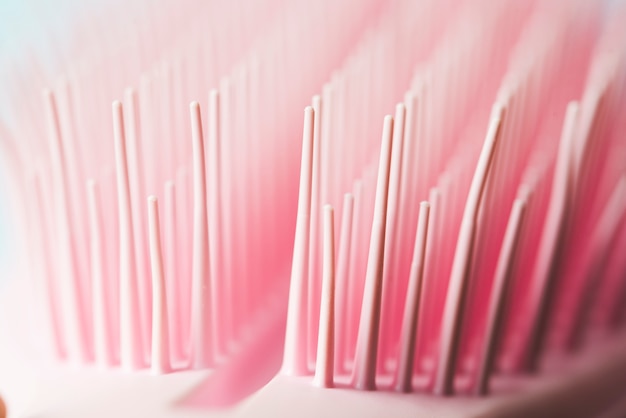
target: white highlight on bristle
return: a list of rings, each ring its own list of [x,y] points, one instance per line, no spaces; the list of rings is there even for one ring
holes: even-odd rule
[[[411,392],[417,330],[419,308],[421,296],[423,275],[429,224],[430,204],[427,202],[421,202],[420,208],[413,255],[411,266],[408,286],[402,322],[402,329],[400,345],[399,363],[397,368],[395,389],[400,392]]]
[[[397,265],[395,256],[398,252],[397,239],[399,224],[399,210],[403,155],[404,141],[404,130],[406,107],[402,102],[396,105],[394,121],[393,143],[389,179],[388,207],[386,220],[385,251],[392,256],[384,258],[384,280],[381,322],[384,326],[381,341],[392,338],[391,329],[398,319],[395,314],[397,311],[394,307],[399,303],[397,299],[398,277]],[[382,360],[379,365],[379,370],[384,371],[385,359],[396,354],[389,352],[393,344],[381,344],[383,349],[380,354]]]
[[[367,265],[365,284],[355,357],[354,378],[354,384],[358,389],[367,390],[376,390],[376,365],[377,359],[383,277],[384,250],[389,180],[392,146],[392,140],[394,120],[390,115],[385,117],[383,130],[376,191],[374,214]]]
[[[483,346],[480,356],[475,391],[476,395],[484,395],[488,393],[489,378],[492,372],[496,352],[501,334],[501,326],[510,279],[515,262],[515,255],[517,250],[526,207],[526,201],[518,198],[514,202],[500,250],[489,302],[486,330],[483,341]]]
[[[321,165],[321,133],[322,101],[321,96],[317,95],[312,98],[312,105],[315,115],[313,131],[313,145],[312,168],[311,191],[311,208],[309,232],[308,279],[308,290],[307,297],[308,303],[307,315],[308,319],[307,324],[307,360],[308,364],[315,364],[315,352],[316,348],[315,344],[318,328],[317,320],[319,316],[320,302],[319,296],[320,288],[319,272],[320,252],[320,215],[322,212],[322,202],[320,196],[321,186],[320,186],[322,166]]]
[[[200,107],[197,102],[191,102],[190,107],[190,112],[192,133],[194,202],[193,239],[191,321],[191,350],[192,364],[194,368],[205,368],[209,366],[213,356],[210,351],[211,345],[207,338],[211,335],[208,327],[210,322],[209,313],[209,268],[207,204],[205,160]]]
[[[92,291],[94,342],[95,362],[102,367],[111,367],[114,363],[114,353],[112,344],[112,328],[109,304],[110,297],[105,282],[110,273],[107,269],[104,240],[104,231],[99,190],[97,183],[93,180],[88,180],[87,186],[90,246],[90,256]]]
[[[118,101],[114,101],[112,105],[117,184],[119,220],[120,288],[120,359],[122,368],[129,370],[142,368],[144,364],[144,356],[142,336],[141,319],[138,290],[133,228],[131,209],[130,190],[128,172],[128,164],[126,154],[126,145],[122,104]]]
[[[352,247],[352,237],[354,202],[354,196],[349,193],[344,195],[341,224],[341,231],[337,264],[337,294],[335,308],[337,313],[335,347],[335,373],[340,373],[344,370],[347,347],[347,328],[346,324],[349,320],[348,300],[350,296],[348,292],[348,288],[350,271],[350,262]]]
[[[317,386],[329,388],[334,386],[335,320],[335,250],[334,227],[334,212],[332,206],[326,204],[323,209],[323,262],[322,289],[320,307],[317,353],[314,382]]]
[[[311,208],[311,192],[313,148],[313,130],[315,114],[312,107],[307,107],[304,112],[303,141],[297,219],[294,246],[286,330],[284,356],[282,368],[283,373],[289,375],[302,375],[308,372],[307,360],[306,337],[307,322],[306,293],[308,266],[309,227]]]
[[[216,358],[225,356],[227,351],[224,328],[226,325],[223,318],[224,308],[229,302],[224,299],[224,282],[225,278],[223,274],[223,253],[221,191],[220,149],[221,145],[220,132],[220,97],[217,90],[211,90],[209,94],[208,123],[208,146],[207,152],[208,156],[207,167],[208,224],[209,228],[208,238],[209,242],[209,257],[210,261],[209,268],[210,273],[211,295],[211,329],[212,349]]]
[[[171,371],[170,360],[167,303],[163,263],[163,253],[162,249],[158,203],[157,198],[151,195],[148,199],[148,223],[149,241],[152,281],[152,336],[151,369],[153,374],[162,374]]]
[[[435,377],[434,393],[441,395],[451,395],[454,391],[454,381],[455,369],[464,304],[467,288],[468,276],[472,259],[472,252],[476,229],[477,216],[498,140],[501,123],[503,108],[497,107],[496,114],[492,117],[471,185],[463,214],[459,236],[454,256],[443,313],[439,354],[439,362]]]

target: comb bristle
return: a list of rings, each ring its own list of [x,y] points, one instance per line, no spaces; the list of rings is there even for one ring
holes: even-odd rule
[[[93,364],[104,370],[120,368],[139,383],[148,368],[163,382],[203,378],[162,396],[171,383],[142,386],[165,415],[180,413],[175,406],[226,407],[247,399],[232,415],[268,411],[266,403],[291,393],[292,414],[376,415],[414,405],[418,415],[529,414],[525,402],[560,374],[589,369],[536,402],[542,416],[558,401],[566,415],[598,414],[601,404],[622,398],[624,359],[619,355],[626,312],[626,141],[626,6],[581,0],[437,0],[201,1],[141,0],[85,5],[62,33],[44,11],[41,45],[26,44],[0,75],[0,148],[6,164],[17,239],[15,269],[30,281],[16,280],[14,294],[26,293],[25,301],[8,294],[0,325],[33,314],[34,327],[18,322],[14,345],[31,370],[41,357],[82,366],[79,377]],[[595,367],[589,353],[608,353]],[[577,397],[589,387],[589,409]],[[13,336],[0,331],[1,345]]]

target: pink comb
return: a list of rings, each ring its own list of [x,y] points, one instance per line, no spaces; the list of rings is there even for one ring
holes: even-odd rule
[[[35,49],[11,61],[6,72],[8,113],[0,115],[0,142],[10,180],[13,221],[20,234],[16,262],[9,264],[16,278],[0,292],[0,390],[18,416],[132,416],[179,417],[202,413],[229,416],[408,416],[619,416],[624,410],[623,304],[626,299],[626,159],[625,150],[626,10],[583,1],[389,0],[214,2],[165,0],[157,6],[149,2],[86,6],[65,34],[49,30],[60,64],[57,69]]]

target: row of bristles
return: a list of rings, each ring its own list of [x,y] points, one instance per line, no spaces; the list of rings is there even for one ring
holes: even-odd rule
[[[348,3],[341,5],[330,21],[324,16],[325,3],[305,8],[311,19],[289,38],[295,39],[324,19],[329,35],[336,33],[332,47],[318,48],[301,64],[297,54],[282,50],[283,26],[270,30],[264,45],[219,82],[220,90],[210,93],[208,119],[201,123],[199,111],[193,112],[195,123],[186,123],[177,104],[203,87],[209,77],[197,69],[199,58],[194,52],[207,46],[192,35],[184,56],[159,66],[156,72],[142,75],[139,89],[126,89],[124,104],[115,103],[113,124],[101,122],[99,105],[104,89],[116,90],[120,73],[89,67],[76,69],[55,90],[45,92],[46,132],[29,132],[41,126],[24,123],[11,150],[15,172],[23,175],[25,188],[21,190],[28,208],[46,207],[46,201],[54,205],[48,210],[30,209],[28,237],[38,255],[32,267],[44,292],[55,354],[61,358],[112,366],[119,364],[128,369],[144,368],[150,361],[152,300],[148,224],[144,199],[147,194],[161,196],[167,284],[170,351],[175,364],[195,368],[212,366],[229,354],[279,283],[291,250],[297,184],[291,174],[297,166],[298,142],[290,139],[298,124],[290,119],[290,106],[321,80],[319,75],[334,64],[325,62],[340,52],[360,25],[358,17],[377,5],[350,14],[353,22],[347,22]],[[47,148],[35,142],[43,137],[49,138],[49,154],[31,161],[23,156]],[[212,56],[221,65],[234,60],[235,50],[221,49]],[[203,123],[208,133],[207,145],[179,138],[200,134]],[[279,9],[278,17],[290,21],[286,16],[302,12],[302,5]],[[278,78],[296,64],[300,78]],[[128,54],[148,55],[149,50],[130,45]],[[214,30],[233,31],[223,21]],[[206,168],[198,168],[200,155],[206,159]],[[116,147],[110,147],[109,137],[116,137]],[[236,46],[246,39],[230,39]],[[20,102],[27,109],[30,102]]]
[[[164,195],[165,266],[167,273],[171,351],[176,364],[192,363],[190,367],[204,367],[226,357],[276,287],[280,287],[291,250],[297,186],[293,172],[298,166],[299,143],[292,140],[299,124],[291,117],[293,105],[324,78],[381,4],[343,3],[335,9],[330,21],[325,13],[330,4],[300,4],[277,10],[279,25],[268,33],[266,42],[220,82],[220,95],[214,95],[209,107],[206,190],[202,198],[197,170],[188,157],[199,158],[190,141],[178,140],[192,134],[178,107],[187,90],[194,93],[209,80],[196,51],[206,47],[197,36],[182,37],[185,54],[141,77],[140,88],[126,90],[123,110],[114,110],[114,130],[108,135],[111,124],[102,121],[99,105],[107,90],[117,90],[122,73],[130,71],[132,61],[119,63],[127,70],[110,71],[85,61],[71,71],[58,87],[44,94],[47,129],[31,123],[20,112],[19,141],[7,144],[24,188],[18,188],[29,208],[46,207],[46,201],[53,204],[50,210],[29,209],[28,237],[38,255],[31,266],[43,287],[55,354],[61,358],[139,369],[149,363],[152,305],[148,228],[144,201],[146,194]],[[290,40],[305,38],[310,29],[323,22],[326,36],[307,41],[314,47],[302,61],[295,52],[299,45],[284,45],[287,24],[305,13],[307,22],[288,34]],[[342,78],[328,84],[325,93],[335,92],[337,109],[344,113],[352,106],[344,93],[348,82]],[[204,229],[189,221],[192,212],[201,213],[200,205],[206,205],[206,217],[208,244],[193,235]],[[375,96],[387,91],[382,80],[387,74],[378,68],[372,74],[373,87],[361,90]],[[126,54],[148,61],[152,48],[122,44]],[[235,51],[216,49],[214,65],[232,61]],[[341,137],[348,125],[339,124],[330,132],[326,136]],[[109,138],[116,137],[116,154],[111,161]],[[16,100],[16,110],[28,110],[32,103]],[[192,288],[192,276],[202,276],[204,285]],[[39,156],[46,148],[36,141],[48,136],[48,153]],[[387,53],[378,48],[367,66]],[[390,17],[400,12],[386,11],[386,30],[390,30]],[[428,9],[428,4],[405,4],[406,8]],[[128,37],[128,33],[111,30],[112,37]],[[104,48],[104,62],[118,62],[110,56]],[[371,36],[368,44],[382,43],[380,37]],[[222,22],[215,30],[233,30]],[[300,77],[282,77],[290,69]],[[363,115],[377,112],[365,105]],[[355,73],[362,64],[355,63],[349,73]],[[328,187],[341,190],[341,181]],[[236,46],[246,40],[232,40]],[[362,163],[355,161],[352,172]],[[191,36],[199,29],[192,25]],[[370,152],[364,149],[361,160]],[[33,162],[28,155],[38,155]]]
[[[420,116],[433,86],[418,73],[416,87],[396,109],[396,116],[385,118],[377,177],[367,171],[353,186],[358,195],[365,186],[376,195],[367,216],[354,222],[355,195],[344,195],[335,281],[333,205],[324,206],[323,222],[313,220],[319,207],[320,174],[337,168],[316,148],[328,146],[315,131],[326,121],[319,97],[306,109],[299,206],[292,271],[283,373],[290,375],[313,375],[319,386],[348,386],[366,390],[392,386],[397,391],[428,390],[444,395],[469,391],[479,394],[488,393],[490,378],[497,368],[513,371],[537,371],[546,352],[577,350],[596,328],[605,329],[619,322],[624,295],[624,227],[626,219],[626,186],[623,126],[619,115],[623,100],[623,59],[604,53],[614,47],[616,26],[609,27],[593,57],[581,104],[568,101],[585,80],[562,62],[586,62],[589,52],[581,49],[586,34],[572,40],[572,28],[566,26],[547,31],[545,16],[539,16],[511,56],[510,68],[498,93],[484,144],[474,133],[448,157],[450,165],[439,171],[430,166],[426,175],[437,174],[436,186],[425,190],[408,166],[433,164],[434,151],[421,155],[413,148],[435,140],[424,135],[424,125],[434,122]],[[351,271],[350,253],[358,248],[365,271]],[[309,266],[319,262],[311,246],[320,246],[324,255],[321,269]],[[311,295],[322,276],[321,302]],[[548,113],[564,112],[562,128]],[[473,155],[471,140],[483,147],[475,160]],[[406,206],[414,218],[397,220]],[[545,50],[532,43],[541,35]],[[428,202],[415,203],[427,190]],[[584,18],[572,27],[588,28]],[[312,237],[316,227],[323,230],[323,236]],[[319,327],[311,334],[311,323],[319,320]],[[353,283],[364,276],[361,288]],[[451,182],[464,191],[450,189]]]
[[[130,89],[123,103],[113,102],[114,169],[106,166],[84,190],[83,179],[91,167],[76,168],[72,120],[81,106],[67,99],[73,86],[45,94],[51,161],[35,175],[37,208],[53,201],[53,221],[45,209],[32,217],[41,221],[35,236],[43,242],[42,254],[57,352],[64,357],[139,370],[150,363],[155,372],[215,366],[246,340],[247,326],[279,286],[293,250],[283,373],[299,375],[313,373],[319,386],[351,384],[367,391],[390,384],[403,393],[417,388],[447,395],[466,387],[484,395],[494,369],[535,369],[553,329],[557,347],[577,347],[591,311],[606,326],[622,301],[625,187],[620,112],[623,103],[623,53],[605,53],[619,47],[619,17],[610,22],[589,67],[596,22],[592,4],[557,2],[544,6],[469,1],[449,18],[445,2],[395,3],[369,32],[305,112],[295,244],[292,248],[299,146],[293,139],[296,125],[280,118],[324,78],[361,28],[357,22],[345,29],[354,8],[346,7],[334,23],[333,48],[326,49],[319,39],[304,62],[280,52],[283,29],[269,35],[267,44],[209,94],[206,147],[199,103],[191,104],[191,124],[183,124],[174,86],[187,84],[179,61],[156,79],[143,79],[138,93]],[[393,116],[384,119],[382,149],[377,148],[377,119],[409,83],[411,88]],[[80,111],[99,139],[106,131],[93,113]],[[162,211],[155,195],[142,202],[147,190],[156,194],[166,178]],[[336,247],[333,209],[342,205],[338,243]],[[101,165],[98,153],[107,149],[101,141],[85,164]],[[308,24],[325,22],[324,4]],[[307,29],[292,28],[308,43]],[[300,79],[285,77],[289,70],[303,73]],[[562,133],[559,118],[567,104]],[[458,24],[472,18],[478,26]],[[567,102],[582,95],[581,104]],[[108,279],[118,271],[120,281]]]

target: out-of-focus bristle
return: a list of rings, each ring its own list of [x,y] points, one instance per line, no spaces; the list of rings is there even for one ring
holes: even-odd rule
[[[131,370],[144,367],[145,356],[144,345],[146,341],[144,336],[146,332],[141,325],[143,323],[137,277],[134,234],[131,210],[131,204],[124,120],[122,104],[116,100],[112,106],[114,130],[114,140],[116,159],[116,171],[118,198],[118,216],[120,228],[119,253],[120,307],[120,360],[122,367]]]
[[[209,243],[207,212],[207,196],[204,142],[200,112],[200,106],[196,101],[190,105],[193,148],[193,191],[194,195],[193,220],[192,280],[191,295],[190,339],[192,363],[194,367],[201,368],[210,366],[213,360],[212,344],[209,339],[211,333],[209,312],[210,312],[209,304],[211,288],[208,275],[209,271],[208,247]]]
[[[507,297],[512,297],[507,295],[511,272],[515,265],[515,257],[520,238],[524,215],[526,202],[523,197],[515,201],[510,215],[494,275],[493,289],[491,293],[485,333],[478,363],[475,391],[476,395],[484,395],[488,393],[488,379],[494,368],[495,353],[501,338],[501,322],[505,312],[504,308]]]
[[[616,72],[595,70],[585,83],[587,68],[591,69],[603,54],[592,52],[597,14],[590,5],[557,3],[516,8],[511,5],[492,9],[489,14],[472,17],[484,25],[480,30],[473,27],[449,28],[431,59],[417,67],[403,105],[399,104],[388,189],[383,274],[376,283],[382,287],[382,307],[376,307],[372,284],[366,278],[371,259],[365,238],[381,225],[376,219],[376,196],[386,189],[376,182],[375,151],[361,153],[364,146],[348,145],[351,138],[358,138],[358,130],[351,131],[351,117],[358,117],[358,110],[351,113],[342,106],[360,106],[358,95],[347,96],[348,80],[360,84],[364,73],[350,74],[351,69],[374,50],[357,48],[340,72],[323,91],[333,91],[322,117],[322,127],[338,125],[345,146],[327,143],[322,135],[321,156],[322,176],[333,176],[336,193],[356,187],[367,192],[355,202],[351,244],[352,259],[347,272],[338,269],[339,309],[335,327],[340,330],[335,380],[343,387],[347,374],[355,377],[351,384],[360,389],[387,388],[390,378],[398,391],[427,390],[446,395],[468,391],[482,396],[489,391],[489,380],[500,369],[536,369],[546,352],[554,351],[552,331],[564,332],[572,342],[587,326],[582,319],[601,279],[590,280],[567,305],[569,314],[556,312],[553,303],[574,292],[562,289],[563,267],[569,264],[565,255],[572,244],[563,240],[580,227],[572,223],[571,212],[585,218],[583,230],[600,228],[600,205],[590,219],[577,203],[578,195],[589,195],[590,176],[611,183],[624,167],[620,162],[602,174],[597,163],[608,154],[598,143],[614,127],[601,130],[595,121],[601,95],[591,93],[608,87],[607,77],[616,77]],[[415,237],[405,232],[417,225],[417,201],[426,197],[432,200],[431,221],[420,288],[420,300],[409,300],[413,264],[408,249]],[[620,236],[604,234],[604,245],[588,244],[579,249],[588,257],[583,263],[589,270],[598,258],[590,248],[607,257],[612,252],[605,245]],[[467,62],[467,54],[477,51],[481,42],[495,52]],[[319,292],[316,267],[309,265],[308,290]],[[326,188],[320,203],[312,202],[312,214],[324,202],[338,202],[332,191]],[[383,41],[387,28],[382,25],[367,42]],[[311,230],[310,246],[319,246],[318,231]],[[359,322],[359,340],[351,344],[352,331]],[[474,70],[461,73],[454,67],[462,62]],[[473,9],[461,10],[459,20],[467,19]],[[486,141],[479,138],[489,117]],[[580,63],[576,72],[563,63]],[[385,92],[370,92],[384,101]],[[309,263],[318,263],[311,248]],[[611,217],[619,231],[620,216]],[[553,323],[560,315],[570,322]],[[320,303],[309,293],[308,303]],[[577,181],[579,169],[588,174]],[[550,116],[551,112],[564,116],[562,120]],[[318,307],[307,307],[310,317]],[[309,346],[316,341],[308,331]],[[583,106],[569,100],[580,97]],[[514,23],[504,29],[502,21]],[[370,238],[369,249],[378,241]],[[452,100],[450,84],[457,97]],[[502,36],[488,37],[489,31]],[[585,277],[603,276],[585,273]],[[577,151],[581,146],[591,151]]]
[[[6,153],[16,202],[24,208],[20,222],[30,258],[24,267],[44,296],[41,320],[49,330],[41,339],[56,359],[131,371],[151,368],[155,375],[189,369],[216,369],[207,405],[235,402],[277,373],[288,379],[310,375],[316,387],[484,396],[499,389],[491,380],[500,373],[542,372],[549,355],[566,357],[594,343],[595,335],[615,335],[624,323],[626,223],[626,46],[625,7],[605,14],[599,1],[388,0],[213,2],[164,0],[158,7],[146,0],[120,13],[115,5],[82,17],[69,42],[57,45],[67,59],[60,74],[33,56],[9,69],[10,119],[0,114],[0,148]],[[249,373],[252,384],[235,387],[232,381]],[[265,368],[255,349],[271,360]],[[191,403],[203,403],[201,389]]]
[[[148,222],[152,283],[152,324],[151,369],[154,374],[162,374],[171,371],[170,361],[168,307],[166,294],[165,275],[163,264],[163,256],[158,199],[151,195],[148,199]]]
[[[418,221],[418,228],[416,234],[415,243],[408,286],[404,308],[404,313],[402,319],[402,331],[400,345],[399,358],[396,375],[396,390],[400,392],[412,392],[412,378],[413,374],[418,315],[421,299],[424,264],[426,250],[429,221],[430,204],[427,202],[420,203],[420,211]]]

